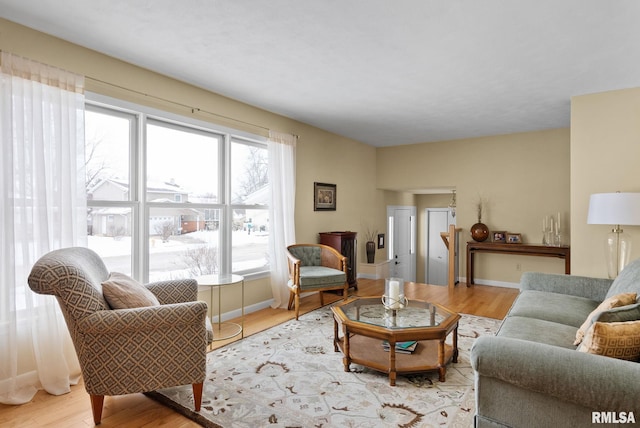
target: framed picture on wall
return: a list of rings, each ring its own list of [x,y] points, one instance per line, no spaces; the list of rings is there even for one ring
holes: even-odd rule
[[[506,231],[494,231],[492,234],[492,242],[497,242],[502,243],[506,242]]]
[[[522,235],[519,233],[507,233],[506,236],[506,242],[512,244],[521,244],[522,242]]]
[[[314,211],[336,211],[337,187],[335,184],[331,184],[315,182],[314,185]]]

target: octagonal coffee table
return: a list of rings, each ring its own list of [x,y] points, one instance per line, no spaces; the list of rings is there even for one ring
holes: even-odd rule
[[[439,371],[439,380],[444,383],[446,374],[446,364],[452,360],[455,364],[458,358],[457,333],[460,315],[437,304],[416,300],[408,300],[406,307],[396,310],[387,309],[382,305],[380,296],[373,298],[358,298],[336,304],[332,308],[334,319],[334,350],[343,352],[344,371],[350,371],[350,363],[359,364],[388,374],[390,386],[395,386],[397,374],[417,373],[435,370]],[[396,352],[396,343],[417,340],[417,345],[411,354]],[[385,340],[389,345],[387,352],[383,346]],[[447,338],[451,334],[451,343],[447,343]]]

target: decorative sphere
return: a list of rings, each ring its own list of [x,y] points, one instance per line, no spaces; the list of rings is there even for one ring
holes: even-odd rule
[[[478,242],[482,242],[486,240],[488,238],[489,234],[489,230],[487,226],[485,224],[481,223],[477,223],[472,226],[470,230],[472,238],[476,241]]]

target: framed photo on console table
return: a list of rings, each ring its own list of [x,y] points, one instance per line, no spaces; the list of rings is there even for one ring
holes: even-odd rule
[[[522,235],[519,233],[507,233],[506,236],[506,242],[510,244],[521,244],[522,242]]]
[[[494,231],[492,234],[492,241],[495,242],[503,243],[506,242],[506,231]]]
[[[337,187],[335,184],[330,184],[324,183],[314,182],[314,211],[336,211]]]

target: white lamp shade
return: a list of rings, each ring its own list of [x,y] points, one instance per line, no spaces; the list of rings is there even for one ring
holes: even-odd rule
[[[592,224],[623,225],[640,225],[640,193],[608,193],[592,194],[590,199],[587,223]]]

